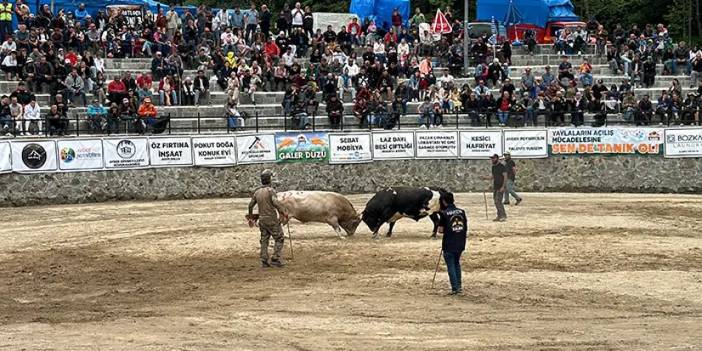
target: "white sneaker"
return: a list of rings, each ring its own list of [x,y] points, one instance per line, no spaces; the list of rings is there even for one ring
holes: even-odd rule
[[[426,129],[426,126],[422,124],[419,128],[422,129]]]

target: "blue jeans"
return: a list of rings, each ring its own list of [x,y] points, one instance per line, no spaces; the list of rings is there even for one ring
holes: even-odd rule
[[[443,252],[443,256],[446,263],[450,282],[452,291],[461,291],[461,272],[460,259],[462,252],[453,253],[449,252]]]
[[[504,112],[501,111],[497,112],[499,123],[504,124],[506,125],[509,117],[509,112]]]

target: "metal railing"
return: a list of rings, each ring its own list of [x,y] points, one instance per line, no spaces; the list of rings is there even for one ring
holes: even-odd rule
[[[594,114],[587,112],[582,115],[574,114],[569,111],[559,112],[547,110],[533,111],[533,120],[524,111],[507,113],[507,120],[503,126],[499,124],[497,111],[490,108],[440,114],[442,115],[420,114],[399,115],[390,113],[371,113],[360,116],[349,114],[342,114],[338,124],[332,124],[328,115],[318,115],[314,113],[307,116],[296,115],[292,116],[287,115],[263,116],[257,112],[248,117],[204,116],[199,113],[191,117],[176,117],[166,114],[153,119],[141,118],[137,116],[121,116],[117,117],[99,116],[91,118],[84,114],[76,114],[70,118],[52,119],[0,119],[0,127],[2,134],[10,136],[73,136],[143,134],[224,134],[244,132],[285,131],[357,131],[443,128],[448,129],[501,127],[506,128],[580,126],[602,126],[615,125],[628,126],[663,125],[667,126],[676,125],[698,126],[702,125],[699,108],[676,111],[671,108],[665,110],[617,112],[600,111]]]

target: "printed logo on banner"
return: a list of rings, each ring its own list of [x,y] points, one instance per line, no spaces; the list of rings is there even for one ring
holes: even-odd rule
[[[150,155],[151,165],[157,166],[166,165],[192,165],[192,159],[191,142],[189,138],[179,137],[181,138],[157,138],[149,139],[150,144]]]
[[[416,141],[416,152],[417,158],[456,158],[458,155],[458,132],[440,132],[436,131],[432,132],[415,131]]]
[[[502,131],[460,131],[460,157],[466,159],[486,159],[495,154],[502,155],[503,151],[502,138]]]
[[[351,163],[368,162],[372,161],[371,140],[370,135],[366,133],[358,133],[356,134],[329,134],[330,147],[331,149],[330,163]]]
[[[375,132],[372,134],[373,148],[373,159],[380,160],[407,159],[414,158],[415,154],[414,149],[415,145],[414,134],[413,132],[395,132],[391,133],[383,132]]]
[[[545,130],[504,130],[504,145],[503,149],[510,152],[513,158],[543,158],[548,156],[547,131]]]
[[[117,168],[127,169],[144,167],[149,165],[147,138],[133,138],[131,139],[103,139],[103,146],[105,167],[110,169]]]
[[[236,157],[234,137],[195,137],[192,141],[195,165],[232,165],[236,164]]]
[[[136,149],[137,151],[136,145],[130,140],[122,140],[117,144],[116,149],[117,155],[123,159],[131,159],[136,153]]]
[[[548,134],[549,150],[551,154],[621,154],[654,155],[660,154],[664,144],[663,129],[659,128],[605,128],[573,128],[549,129]]]
[[[247,163],[257,163],[272,162],[276,161],[275,142],[275,136],[272,134],[262,134],[260,135],[250,135],[236,136],[237,154],[238,163],[244,164]]]
[[[102,141],[98,139],[67,139],[57,141],[57,147],[59,151],[59,167],[63,170],[80,170],[99,169],[103,167],[103,156]]]
[[[320,162],[329,160],[329,144],[327,134],[322,132],[306,132],[304,133],[276,133],[275,137],[276,145],[276,156],[278,162]]]
[[[33,169],[37,169],[42,168],[46,162],[47,158],[47,151],[41,145],[32,143],[25,145],[22,151],[22,160],[24,164],[27,168]]]
[[[666,129],[665,132],[665,157],[698,157],[702,156],[702,129],[692,128],[687,128],[683,129]]]

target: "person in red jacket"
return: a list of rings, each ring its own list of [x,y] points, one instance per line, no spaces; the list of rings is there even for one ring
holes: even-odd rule
[[[272,37],[270,38],[268,38],[268,39],[264,45],[263,52],[264,50],[264,54],[272,58],[276,58],[280,56],[280,49],[275,42]]]
[[[122,101],[127,95],[127,91],[126,87],[124,83],[119,76],[115,76],[112,82],[109,83],[107,88],[108,92],[108,98],[110,102],[114,102],[118,103]]]
[[[395,33],[397,34],[401,32],[402,26],[402,17],[398,9],[396,7],[393,11],[391,18],[392,25]],[[396,39],[395,42],[397,41]]]
[[[150,72],[146,72],[138,76],[137,81],[136,79],[137,86],[143,89],[150,89],[152,88],[153,80],[152,76]]]
[[[359,45],[361,41],[360,39],[362,35],[362,29],[358,22],[358,20],[355,16],[347,26],[347,32],[351,34],[352,41],[354,45]]]

